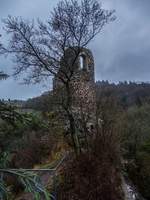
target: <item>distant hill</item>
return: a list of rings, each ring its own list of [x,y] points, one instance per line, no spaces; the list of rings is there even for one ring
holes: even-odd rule
[[[52,110],[53,105],[52,104],[52,93],[51,91],[47,91],[45,92],[41,95],[37,97],[31,98],[26,101],[25,100],[24,107],[24,108],[37,110],[40,111],[48,111]]]
[[[97,98],[109,97],[111,96],[116,99],[117,102],[124,108],[126,108],[133,105],[141,106],[144,103],[150,103],[150,83],[140,82],[119,82],[118,84],[110,83],[107,81],[100,81],[96,82],[96,88]]]
[[[119,105],[120,105],[124,108],[126,108],[133,105],[137,105],[139,106],[146,102],[150,104],[150,83],[140,82],[119,82],[118,84],[107,82],[109,81],[97,81],[96,83],[96,87],[97,101],[99,101],[99,99],[112,97],[115,98]],[[6,101],[7,103],[27,109],[32,109],[40,111],[50,111],[53,109],[54,103],[53,105],[52,91],[47,91],[42,94],[42,95],[32,98],[29,99],[25,101],[18,100]]]
[[[11,105],[15,107],[24,107],[26,101],[22,100],[16,100],[18,99],[14,100],[9,100],[11,99],[7,100],[2,100],[3,102],[9,105]]]

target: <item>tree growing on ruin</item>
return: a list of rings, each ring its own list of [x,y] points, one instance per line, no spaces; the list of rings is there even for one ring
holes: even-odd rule
[[[63,85],[65,89],[65,111],[67,115],[70,126],[70,130],[75,149],[76,145],[74,140],[75,130],[75,120],[72,114],[71,109],[72,102],[70,82],[75,72],[74,66],[82,48],[85,48],[101,31],[104,26],[115,19],[114,14],[114,10],[110,10],[110,11],[102,9],[101,3],[96,0],[83,0],[79,1],[75,0],[62,0],[57,5],[52,12],[46,24],[38,20],[36,24],[32,21],[25,20],[21,18],[8,16],[8,18],[4,20],[5,29],[7,34],[10,35],[8,47],[2,44],[0,46],[0,54],[11,55],[15,64],[14,72],[14,76],[23,75],[24,82],[28,84],[33,83],[38,83],[51,76],[57,77]],[[68,59],[66,59],[66,49],[71,48],[75,58],[68,64]],[[63,62],[64,67],[60,71],[60,67]]]

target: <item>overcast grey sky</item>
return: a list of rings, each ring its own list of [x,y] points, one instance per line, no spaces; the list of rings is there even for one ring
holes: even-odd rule
[[[103,7],[107,9],[115,9],[117,18],[113,23],[106,25],[102,32],[96,38],[90,45],[90,47],[94,55],[95,61],[95,70],[96,80],[107,80],[115,82],[120,81],[128,80],[139,81],[150,81],[150,66],[149,68],[150,59],[150,0],[101,0]],[[50,11],[56,4],[59,0],[0,0],[0,18],[5,18],[9,15],[16,16],[21,16],[30,19],[39,17],[40,19],[45,20],[49,17]],[[51,82],[46,86],[40,85],[26,86],[18,84],[21,81],[16,81],[11,78],[0,82],[0,98],[25,99],[35,96],[40,95],[44,91],[49,89],[52,87]],[[0,57],[0,68],[9,73],[11,71],[13,64],[9,58],[4,58]],[[3,42],[6,38],[2,29],[3,25],[0,21],[0,32],[3,36]]]

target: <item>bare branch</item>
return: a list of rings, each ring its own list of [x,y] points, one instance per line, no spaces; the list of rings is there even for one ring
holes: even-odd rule
[[[45,79],[45,75],[48,76],[56,76],[64,83],[69,80],[74,73],[73,71],[73,67],[82,47],[87,46],[92,39],[102,30],[103,26],[109,22],[114,20],[114,11],[107,11],[102,9],[101,5],[98,1],[94,0],[81,0],[80,4],[79,1],[75,0],[67,1],[67,0],[60,1],[52,13],[50,20],[46,23],[42,23],[39,19],[37,25],[35,25],[34,21],[26,21],[21,18],[8,16],[8,18],[3,21],[5,25],[5,29],[7,33],[11,36],[8,47],[6,47],[0,44],[0,54],[4,54],[8,55],[11,54],[14,56],[14,60],[13,60],[16,64],[14,71],[14,76],[21,74],[25,74],[26,78],[25,77],[26,82],[39,82],[41,78],[41,80]],[[76,55],[73,62],[69,66],[65,59],[66,55],[66,48],[72,48],[75,47],[75,53]],[[57,73],[60,71],[60,66],[62,62],[62,59],[64,59],[63,63],[67,69],[67,74],[66,71],[61,69],[61,73]],[[79,51],[76,51],[77,47]]]

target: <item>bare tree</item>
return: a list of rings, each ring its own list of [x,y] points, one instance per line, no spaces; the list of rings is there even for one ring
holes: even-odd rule
[[[12,54],[14,59],[12,60],[15,62],[16,66],[14,70],[14,76],[23,75],[25,83],[36,83],[40,82],[46,78],[50,76],[54,76],[58,78],[64,86],[66,98],[64,107],[67,114],[70,125],[70,129],[72,137],[74,143],[74,147],[76,147],[74,138],[75,132],[75,125],[74,118],[71,111],[72,100],[70,83],[76,71],[75,66],[76,61],[82,49],[87,46],[96,35],[101,31],[105,24],[114,20],[114,11],[103,10],[99,1],[95,0],[81,0],[81,2],[74,0],[61,0],[54,9],[47,23],[44,23],[38,20],[36,25],[33,20],[32,22],[26,21],[21,18],[17,18],[9,16],[8,18],[4,20],[5,28],[6,32],[11,36],[9,41],[9,45],[6,47],[3,45],[0,46],[0,54]],[[68,63],[68,58],[66,49],[71,48],[75,58]],[[63,64],[63,68],[59,67]]]

